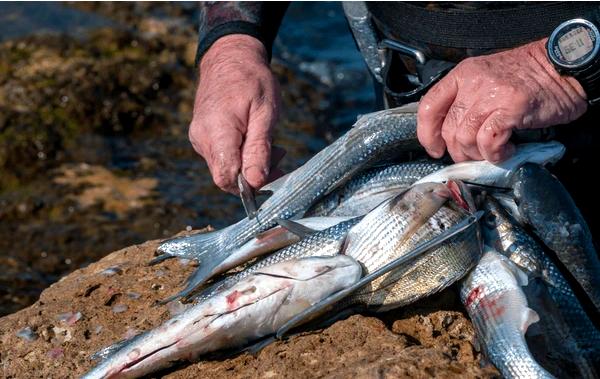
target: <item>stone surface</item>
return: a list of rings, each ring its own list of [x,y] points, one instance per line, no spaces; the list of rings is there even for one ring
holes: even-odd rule
[[[108,255],[99,261],[68,275],[44,291],[38,301],[28,308],[0,319],[0,373],[4,378],[21,378],[25,372],[29,378],[57,378],[78,377],[92,367],[91,354],[108,345],[154,327],[170,317],[170,307],[156,303],[179,290],[183,281],[193,269],[193,265],[179,260],[171,260],[152,267],[146,265],[160,241],[156,240],[123,249]],[[326,328],[300,334],[270,345],[255,355],[245,353],[231,358],[209,359],[197,363],[185,364],[160,374],[168,378],[195,378],[199,375],[211,378],[252,377],[386,377],[497,377],[495,368],[482,365],[480,356],[473,347],[473,328],[457,304],[455,293],[449,290],[412,306],[379,315],[353,315]],[[123,311],[114,312],[115,307]]]

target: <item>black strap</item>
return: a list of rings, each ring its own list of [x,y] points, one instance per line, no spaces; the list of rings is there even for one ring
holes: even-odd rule
[[[534,3],[510,9],[478,10],[431,10],[417,5],[400,2],[376,2],[368,4],[368,8],[378,25],[383,27],[384,31],[400,37],[434,45],[452,48],[483,49],[499,49],[510,48],[548,36],[562,21],[579,17],[598,18],[599,3],[576,2]]]

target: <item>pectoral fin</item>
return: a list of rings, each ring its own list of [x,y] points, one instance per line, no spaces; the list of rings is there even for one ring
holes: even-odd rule
[[[277,218],[275,222],[292,233],[302,238],[303,238],[317,231],[294,221]]]

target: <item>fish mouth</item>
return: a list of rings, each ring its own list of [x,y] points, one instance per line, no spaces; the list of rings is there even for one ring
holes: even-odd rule
[[[472,213],[476,210],[474,203],[469,190],[467,186],[463,182],[459,180],[449,180],[446,182],[446,186],[450,192],[452,198],[457,205],[467,211]]]

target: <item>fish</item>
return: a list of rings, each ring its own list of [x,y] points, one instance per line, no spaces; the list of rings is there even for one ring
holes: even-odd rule
[[[193,361],[208,353],[241,346],[274,333],[279,327],[299,312],[324,298],[357,282],[362,275],[362,267],[350,257],[339,255],[328,257],[312,257],[281,262],[255,272],[219,295],[197,304],[155,328],[121,344],[100,363],[83,376],[84,379],[119,378],[136,378],[170,366],[177,361]]]
[[[461,195],[450,190],[449,184],[427,183],[413,187],[382,204],[365,216],[341,223],[325,231],[316,233],[297,243],[270,255],[254,265],[203,290],[197,295],[200,300],[207,298],[230,286],[254,271],[275,262],[301,256],[342,254],[351,256],[362,264],[368,274],[374,271],[411,250],[421,242],[431,239],[441,231],[462,220],[469,213],[460,207],[444,206],[449,200]],[[444,288],[460,278],[476,263],[481,253],[478,231],[475,227],[412,262],[406,267],[395,270],[344,300],[339,307],[366,307],[375,312],[403,305]],[[463,199],[458,199],[459,203],[464,203]]]
[[[189,299],[195,302],[206,300],[225,289],[230,287],[257,271],[261,270],[266,267],[288,260],[297,259],[313,256],[333,256],[340,253],[347,234],[351,228],[361,220],[361,217],[356,217],[333,225],[328,228],[309,235],[297,242],[279,250],[263,258],[241,271],[223,279],[203,289]],[[175,299],[177,297],[173,297],[166,301]]]
[[[294,230],[290,230],[285,227],[278,225],[256,236],[231,253],[225,260],[215,267],[209,266],[200,266],[193,274],[191,280],[199,286],[214,276],[235,267],[252,259],[277,250],[290,245],[299,241],[305,235]],[[352,217],[307,217],[294,222],[304,228],[303,231],[309,231],[306,233],[321,231],[339,223],[349,220]],[[156,258],[151,264],[157,263],[165,259],[172,258],[172,256],[164,255]],[[189,258],[184,255],[183,258]]]
[[[361,116],[348,132],[318,153],[303,165],[289,174],[265,186],[260,191],[273,193],[260,207],[252,219],[246,218],[226,228],[212,232],[177,238],[164,242],[158,248],[158,253],[167,255],[192,257],[203,266],[210,266],[202,270],[209,272],[227,259],[232,252],[257,235],[277,225],[277,220],[300,218],[312,204],[342,184],[358,172],[400,151],[420,148],[416,135],[416,104],[381,111]],[[197,287],[196,276],[187,282],[189,287]]]
[[[445,167],[445,164],[432,160],[420,160],[368,169],[358,174],[346,183],[329,194],[315,204],[305,213],[305,217],[316,216],[363,216],[383,202],[405,190],[417,180]]]
[[[368,214],[355,226],[350,230],[346,239],[343,253],[354,258],[364,266],[366,275],[409,252],[417,245],[432,238],[463,220],[470,214],[470,210],[463,208],[470,201],[459,196],[463,194],[456,191],[454,181],[447,184],[433,183],[424,183],[412,186],[407,192],[384,203]],[[477,222],[464,232],[405,265],[377,279],[344,300],[349,305],[364,306],[376,312],[383,311],[402,306],[439,291],[463,277],[477,262],[481,255],[481,241]]]
[[[525,164],[517,170],[512,178],[511,185],[520,213],[543,243],[554,252],[559,260],[581,286],[595,307],[596,312],[600,312],[600,262],[589,227],[571,196],[558,179],[542,166],[535,164]]]
[[[532,277],[528,275],[528,285],[522,288],[528,302],[528,306],[540,316],[540,320],[529,328],[525,337],[531,352],[536,360],[551,373],[558,377],[598,378],[596,370],[600,363],[600,356],[598,356],[597,347],[592,350],[582,350],[575,339],[560,309],[548,291],[548,286],[540,277]],[[593,329],[589,331],[594,333]]]
[[[500,163],[494,164],[485,160],[481,161],[470,161],[455,163],[422,178],[416,181],[415,184],[430,182],[443,182],[452,179],[460,180],[468,183],[472,183],[480,185],[508,188],[514,172],[523,164],[529,162],[540,164],[552,164],[557,162],[565,154],[565,147],[561,143],[554,141],[540,143],[527,143],[517,145],[515,153],[508,159]]]
[[[505,378],[554,378],[551,374],[534,359],[525,340],[525,334],[529,326],[539,320],[537,313],[528,307],[527,299],[521,287],[527,285],[528,281],[527,275],[508,259],[491,247],[485,246],[482,258],[472,271],[461,282],[460,297],[474,326],[479,341],[482,345],[487,356]]]
[[[563,345],[570,344],[572,339],[575,346],[569,349],[575,360],[580,361],[579,355],[584,355],[586,359],[593,361],[600,352],[600,332],[582,306],[565,277],[561,273],[559,269],[545,253],[543,247],[508,214],[493,196],[487,196],[483,204],[483,210],[487,211],[482,223],[482,230],[485,242],[509,259],[526,273],[531,281],[537,279],[541,281],[532,292],[536,294],[534,300],[540,300],[538,308],[545,311],[541,313],[542,321],[550,319],[548,323],[554,325],[553,330],[547,330],[544,334],[559,334]],[[593,367],[593,363],[579,362],[579,366],[583,369],[587,366]],[[553,304],[542,301],[546,293]],[[566,328],[565,333],[557,328]],[[530,303],[532,298],[528,296]]]

